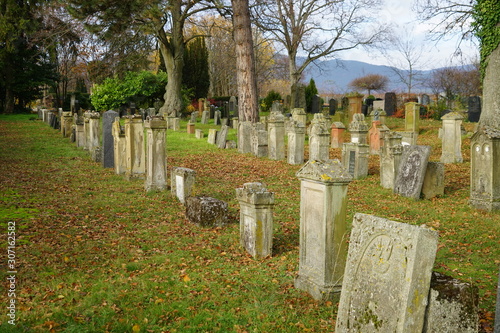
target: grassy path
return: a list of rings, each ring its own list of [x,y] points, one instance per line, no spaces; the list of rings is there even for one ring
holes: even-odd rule
[[[168,167],[181,166],[192,168],[198,173],[195,194],[206,194],[228,202],[233,223],[223,228],[205,229],[192,225],[185,219],[183,206],[168,193],[145,193],[141,180],[127,182],[112,172],[91,161],[87,152],[78,149],[59,133],[40,121],[29,120],[30,116],[0,116],[0,216],[2,249],[7,247],[7,221],[16,222],[16,327],[9,325],[7,315],[0,315],[0,331],[23,332],[302,332],[331,332],[335,326],[336,304],[319,305],[306,294],[293,288],[293,280],[298,268],[299,182],[294,174],[300,167],[239,154],[234,150],[221,150],[184,133],[168,133]],[[414,201],[396,196],[379,186],[377,156],[370,157],[370,175],[349,185],[348,222],[356,211],[414,224],[426,224],[440,231],[440,244],[435,269],[443,273],[471,281],[480,288],[481,326],[486,333],[492,326],[498,269],[500,262],[500,214],[477,211],[468,206],[469,176],[468,139],[464,143],[464,164],[446,165],[446,195],[432,200]],[[263,181],[276,195],[274,257],[262,260],[251,259],[239,246],[238,206],[234,189],[250,181]],[[432,160],[439,160],[440,144],[436,139],[439,122],[425,121],[418,143],[433,145]],[[2,260],[2,302],[8,302],[7,262]],[[340,150],[331,150],[332,157],[339,157]]]

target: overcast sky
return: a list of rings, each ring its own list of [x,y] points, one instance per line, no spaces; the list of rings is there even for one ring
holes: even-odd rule
[[[378,21],[395,27],[395,31],[400,32],[407,30],[411,32],[411,36],[415,43],[424,49],[421,63],[418,69],[431,69],[451,65],[462,65],[460,57],[453,56],[459,44],[460,36],[450,36],[437,42],[429,39],[428,32],[431,26],[430,24],[424,24],[417,22],[417,15],[412,9],[413,0],[385,0],[386,5],[383,10],[377,12]],[[387,58],[375,52],[368,53],[363,49],[358,49],[341,54],[341,58],[347,60],[356,60],[378,65],[393,65],[388,62]],[[478,50],[476,45],[469,41],[462,41],[461,48],[463,58],[471,60],[478,57]],[[398,52],[394,52],[390,55],[397,56]]]

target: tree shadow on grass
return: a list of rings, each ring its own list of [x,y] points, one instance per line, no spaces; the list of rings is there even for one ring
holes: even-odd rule
[[[275,233],[273,240],[273,246],[272,251],[273,255],[281,255],[287,252],[293,251],[299,247],[299,232],[292,232],[288,230],[284,232]]]

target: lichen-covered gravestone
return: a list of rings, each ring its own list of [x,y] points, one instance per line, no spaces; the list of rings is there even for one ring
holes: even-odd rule
[[[403,150],[394,188],[394,193],[417,200],[420,198],[421,191],[426,171],[431,148],[428,146],[408,146]]]
[[[227,224],[228,220],[228,204],[220,200],[210,197],[201,196],[197,197],[188,197],[186,200],[186,216],[189,221],[203,227],[218,227]]]
[[[374,216],[358,213],[354,215],[352,232],[350,238],[347,260],[342,287],[335,332],[422,332],[432,271],[438,244],[438,233],[432,230],[397,222]]]

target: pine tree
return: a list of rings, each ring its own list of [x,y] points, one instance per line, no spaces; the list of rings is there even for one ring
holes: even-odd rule
[[[186,88],[191,89],[196,99],[201,98],[206,98],[210,84],[210,80],[208,60],[208,50],[206,46],[204,37],[198,37],[189,42],[186,47],[184,57],[185,65],[183,71],[183,84]]]

